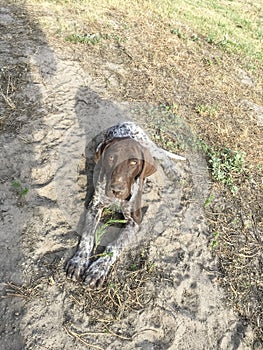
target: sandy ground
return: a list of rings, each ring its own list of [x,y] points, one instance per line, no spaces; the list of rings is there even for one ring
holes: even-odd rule
[[[0,195],[1,295],[1,337],[0,350],[36,349],[134,349],[196,349],[252,349],[253,333],[234,313],[227,305],[224,293],[217,285],[217,264],[212,255],[206,224],[203,213],[203,206],[209,190],[209,180],[206,163],[202,156],[194,151],[186,153],[187,161],[174,163],[173,167],[180,175],[180,180],[172,181],[163,164],[159,164],[158,173],[151,177],[145,192],[144,200],[148,207],[142,225],[140,235],[142,240],[146,238],[149,249],[149,260],[154,262],[159,281],[148,279],[143,288],[150,301],[139,310],[130,310],[110,325],[111,333],[103,333],[105,323],[93,320],[85,308],[85,301],[72,298],[82,286],[67,280],[62,267],[75,249],[78,239],[76,232],[83,221],[86,176],[83,173],[83,157],[92,138],[109,126],[121,120],[134,120],[144,128],[148,123],[139,112],[132,113],[135,109],[140,110],[141,106],[117,103],[100,98],[100,82],[91,80],[88,73],[83,71],[77,62],[65,58],[63,51],[48,46],[42,33],[30,23],[30,18],[16,16],[19,9],[0,5],[0,21],[2,33],[0,60],[0,68],[22,65],[29,67],[26,73],[26,83],[18,93],[21,103],[15,106],[21,110],[17,117],[21,124],[16,132],[8,128],[0,133],[1,154]],[[26,196],[19,195],[19,191],[13,187],[13,180],[30,190]],[[5,114],[6,100],[1,100],[1,114]],[[13,287],[22,285],[29,286],[21,291]],[[135,247],[129,247],[134,251],[143,246],[141,242]],[[10,290],[19,295],[12,297]],[[121,259],[127,259],[128,251]]]

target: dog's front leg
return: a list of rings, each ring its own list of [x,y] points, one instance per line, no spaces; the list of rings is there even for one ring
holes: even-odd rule
[[[95,232],[103,210],[103,206],[100,204],[94,204],[94,202],[91,202],[87,210],[86,218],[85,223],[85,228],[81,236],[79,244],[76,252],[72,258],[68,261],[65,268],[68,277],[74,279],[83,279],[83,275],[85,271],[88,267],[90,262],[90,257],[94,244],[94,240]]]
[[[94,262],[93,262],[89,268],[85,271],[83,280],[86,285],[92,288],[99,288],[103,283],[105,279],[108,274],[111,267],[117,259],[125,247],[134,242],[136,234],[139,229],[139,225],[130,217],[127,222],[125,227],[120,234],[119,238],[112,243],[107,246],[102,256]]]

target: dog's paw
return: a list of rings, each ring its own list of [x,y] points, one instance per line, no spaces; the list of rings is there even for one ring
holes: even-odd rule
[[[76,254],[68,261],[65,267],[66,274],[68,278],[75,280],[81,280],[84,272],[87,269],[90,262],[88,256],[84,257],[79,255],[80,254]]]
[[[102,257],[92,263],[92,265],[86,270],[82,276],[83,282],[85,285],[91,288],[100,288],[102,285],[109,272],[111,265],[112,265],[111,260],[109,256],[105,256],[107,257]]]

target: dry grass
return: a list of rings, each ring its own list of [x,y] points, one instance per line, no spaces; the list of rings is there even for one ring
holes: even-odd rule
[[[5,298],[16,297],[24,299],[27,301],[31,299],[36,298],[39,294],[40,285],[40,281],[39,280],[37,284],[33,283],[30,284],[30,286],[22,285],[23,286],[10,282],[5,284],[5,295],[0,297]]]
[[[117,322],[128,316],[133,312],[140,312],[155,298],[155,289],[153,285],[158,283],[161,278],[160,273],[149,258],[149,243],[144,242],[136,251],[127,251],[118,261],[113,267],[107,279],[101,288],[97,290],[89,289],[83,285],[70,280],[65,280],[65,275],[63,271],[63,266],[64,260],[53,259],[49,262],[48,257],[39,262],[41,268],[47,272],[44,276],[30,282],[29,284],[20,286],[13,283],[6,284],[5,291],[5,295],[1,298],[22,298],[27,302],[33,299],[49,303],[50,297],[47,291],[54,288],[65,295],[65,304],[69,304],[71,310],[77,309],[82,314],[86,314],[89,325],[96,325],[92,332],[86,330],[85,333],[81,333],[75,329],[74,325],[65,317],[64,329],[67,334],[84,344],[99,349],[100,347],[90,343],[85,339],[100,335],[129,340],[132,339],[133,333],[128,327],[123,333],[117,332],[112,330]]]
[[[0,100],[2,103],[2,109],[0,105],[1,114],[0,119],[0,128],[8,129],[10,127],[15,128],[14,121],[18,128],[22,125],[21,110],[26,103],[27,98],[24,96],[22,96],[22,92],[25,86],[27,79],[28,66],[23,63],[19,64],[6,66],[1,67],[0,72]],[[18,106],[20,107],[18,110]]]
[[[210,43],[195,29],[186,29],[186,38],[171,33],[172,26],[163,9],[163,20],[157,20],[154,14],[157,9],[152,7],[147,1],[128,7],[126,3],[115,7],[113,2],[103,2],[96,6],[93,2],[83,3],[76,1],[73,8],[70,1],[70,10],[65,3],[63,7],[64,17],[59,16],[61,9],[61,2],[41,2],[39,9],[41,13],[41,21],[45,29],[52,37],[53,44],[59,45],[63,44],[68,46],[69,54],[78,59],[82,56],[81,63],[95,79],[104,79],[100,81],[105,87],[105,97],[129,101],[141,101],[153,104],[178,105],[177,114],[183,116],[200,136],[210,143],[230,145],[234,149],[238,149],[246,152],[248,160],[255,164],[262,163],[261,152],[263,144],[260,128],[257,121],[257,117],[245,103],[250,100],[260,105],[262,98],[262,82],[259,78],[262,74],[262,68],[258,65],[255,69],[255,74],[250,73],[254,84],[253,89],[248,85],[240,85],[244,68],[251,59],[245,52],[240,56],[224,54],[217,46]],[[69,43],[65,39],[72,34],[84,35],[91,34],[102,35],[101,39],[97,44]],[[198,106],[216,106],[216,114],[204,114],[198,112]],[[259,61],[253,60],[255,66]],[[88,44],[89,50],[85,50]]]
[[[161,0],[149,1],[145,0],[134,2],[132,5],[126,1],[104,0],[99,2],[93,1],[67,0],[65,1],[53,0],[41,1],[42,6],[48,10],[52,9],[55,13],[59,13],[61,6],[70,8],[74,13],[74,19],[57,18],[57,30],[62,32],[66,30],[82,31],[83,27],[83,18],[86,25],[90,22],[108,22],[111,11],[113,12],[112,21],[113,23],[116,9],[122,16],[123,25],[127,28],[133,19],[144,19],[147,23],[149,19],[155,22],[160,20],[166,22],[179,33],[185,30],[196,31],[195,40],[198,40],[198,35],[205,37],[208,42],[219,46],[226,51],[238,53],[247,56],[251,58],[251,66],[253,67],[257,61],[262,62],[262,38],[263,34],[262,29],[262,5],[260,0],[246,4],[246,8],[241,0],[230,1],[203,0],[196,3],[188,1],[178,1]],[[188,34],[181,34],[186,38]],[[45,23],[45,19],[41,20]]]
[[[102,323],[108,327],[116,321],[128,316],[131,311],[138,311],[143,309],[153,296],[150,290],[147,292],[145,286],[148,281],[154,279],[156,275],[154,264],[148,260],[148,250],[146,246],[135,253],[127,253],[126,258],[119,261],[116,267],[114,266],[106,282],[100,290],[87,289],[85,286],[70,289],[69,296],[75,303],[83,308],[84,312],[88,314],[92,321]]]
[[[214,249],[215,255],[219,257],[219,267],[221,274],[220,284],[225,287],[228,294],[228,303],[236,309],[253,327],[256,331],[260,339],[263,339],[262,325],[263,319],[262,301],[263,295],[263,285],[262,270],[263,262],[262,258],[263,254],[262,234],[263,230],[262,213],[263,188],[262,183],[262,173],[261,173],[252,178],[246,176],[239,180],[238,193],[234,197],[221,185],[215,184],[211,192],[215,198],[207,208],[206,212],[211,231],[218,234],[216,239],[217,243]]]

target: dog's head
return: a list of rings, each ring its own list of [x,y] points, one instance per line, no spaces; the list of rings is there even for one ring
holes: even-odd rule
[[[95,163],[101,162],[100,166],[106,177],[106,195],[110,197],[115,197],[122,200],[127,200],[132,196],[133,185],[138,178],[140,187],[137,191],[141,191],[142,184],[144,179],[152,174],[156,171],[156,165],[149,151],[134,140],[130,138],[116,138],[110,141],[100,144],[95,155]]]

